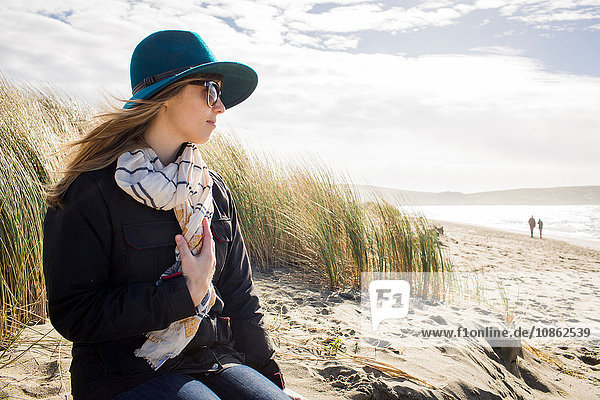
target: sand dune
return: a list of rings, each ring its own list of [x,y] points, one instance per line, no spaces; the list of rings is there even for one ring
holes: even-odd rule
[[[285,269],[255,272],[254,279],[261,296],[267,323],[275,343],[288,386],[310,399],[594,399],[600,398],[600,341],[595,340],[521,341],[524,347],[498,347],[480,340],[466,345],[454,342],[443,346],[407,340],[417,330],[416,325],[430,327],[451,327],[461,324],[491,323],[503,310],[494,306],[493,294],[486,304],[439,303],[420,306],[415,302],[409,314],[412,326],[375,335],[369,328],[369,316],[361,302],[359,290],[331,291],[321,286],[318,279]],[[444,225],[443,247],[454,261],[457,271],[492,273],[501,280],[515,319],[518,324],[559,323],[590,327],[598,336],[600,320],[597,310],[600,280],[600,251],[549,239],[532,239],[528,236],[477,227],[437,222]],[[52,332],[42,346],[35,346],[10,365],[0,370],[0,398],[36,398],[69,399],[69,344]],[[48,324],[34,328],[41,333],[28,332],[27,337],[36,337],[52,328]],[[27,348],[27,342],[22,342],[19,349]]]

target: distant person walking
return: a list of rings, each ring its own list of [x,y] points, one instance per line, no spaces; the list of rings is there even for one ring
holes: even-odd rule
[[[531,237],[532,238],[534,237],[533,234],[534,229],[536,225],[536,223],[535,219],[532,215],[528,222],[530,227]]]
[[[542,236],[543,223],[541,219],[538,219],[538,222],[537,222],[539,230],[540,238],[541,240]]]

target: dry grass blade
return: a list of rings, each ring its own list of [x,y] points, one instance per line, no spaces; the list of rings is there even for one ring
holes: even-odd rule
[[[565,367],[563,363],[562,363],[553,355],[536,348],[528,344],[523,343],[522,347],[542,360],[553,365],[560,371],[569,375],[577,377],[581,379],[587,379],[586,375],[579,371],[569,368]]]
[[[45,339],[52,333],[52,329],[44,334],[26,325],[23,325],[19,333],[12,342],[10,346],[7,347],[0,358],[0,370],[16,362],[24,356],[32,351],[36,346],[45,347],[44,339]],[[39,336],[34,339],[23,339],[22,333],[27,330],[32,331]],[[52,343],[56,343],[56,339],[54,339]]]
[[[341,351],[341,357],[353,360],[363,365],[371,367],[376,369],[389,375],[389,376],[406,379],[412,381],[416,383],[420,383],[432,389],[440,389],[435,386],[419,378],[413,376],[393,365],[379,361],[371,357],[361,356]]]

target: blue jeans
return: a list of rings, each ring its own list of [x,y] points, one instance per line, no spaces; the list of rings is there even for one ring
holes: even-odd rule
[[[217,374],[195,378],[189,375],[181,374],[168,374],[159,376],[141,384],[136,387],[113,398],[113,400],[149,400],[170,399],[195,400],[291,400],[284,392],[272,382],[255,370],[245,365],[235,365],[224,370]]]

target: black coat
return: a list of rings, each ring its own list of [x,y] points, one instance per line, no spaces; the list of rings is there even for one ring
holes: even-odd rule
[[[173,211],[160,211],[137,202],[117,186],[114,177],[116,162],[108,167],[79,175],[66,192],[63,209],[48,208],[44,223],[43,263],[51,322],[58,332],[73,343],[71,373],[74,399],[106,399],[160,374],[176,372],[194,374],[220,370],[234,363],[244,363],[256,369],[283,389],[284,385],[279,368],[274,360],[273,345],[264,328],[263,316],[252,280],[250,263],[243,240],[233,199],[221,176],[212,171],[214,211],[211,226],[215,241],[216,265],[213,283],[223,303],[217,302],[199,326],[198,332],[180,355],[167,361],[155,372],[143,358],[136,357],[133,352],[147,340],[143,333],[165,328],[172,322],[194,315],[194,306],[183,276],[174,277],[157,286],[155,282],[174,261],[175,235],[182,232]]]

